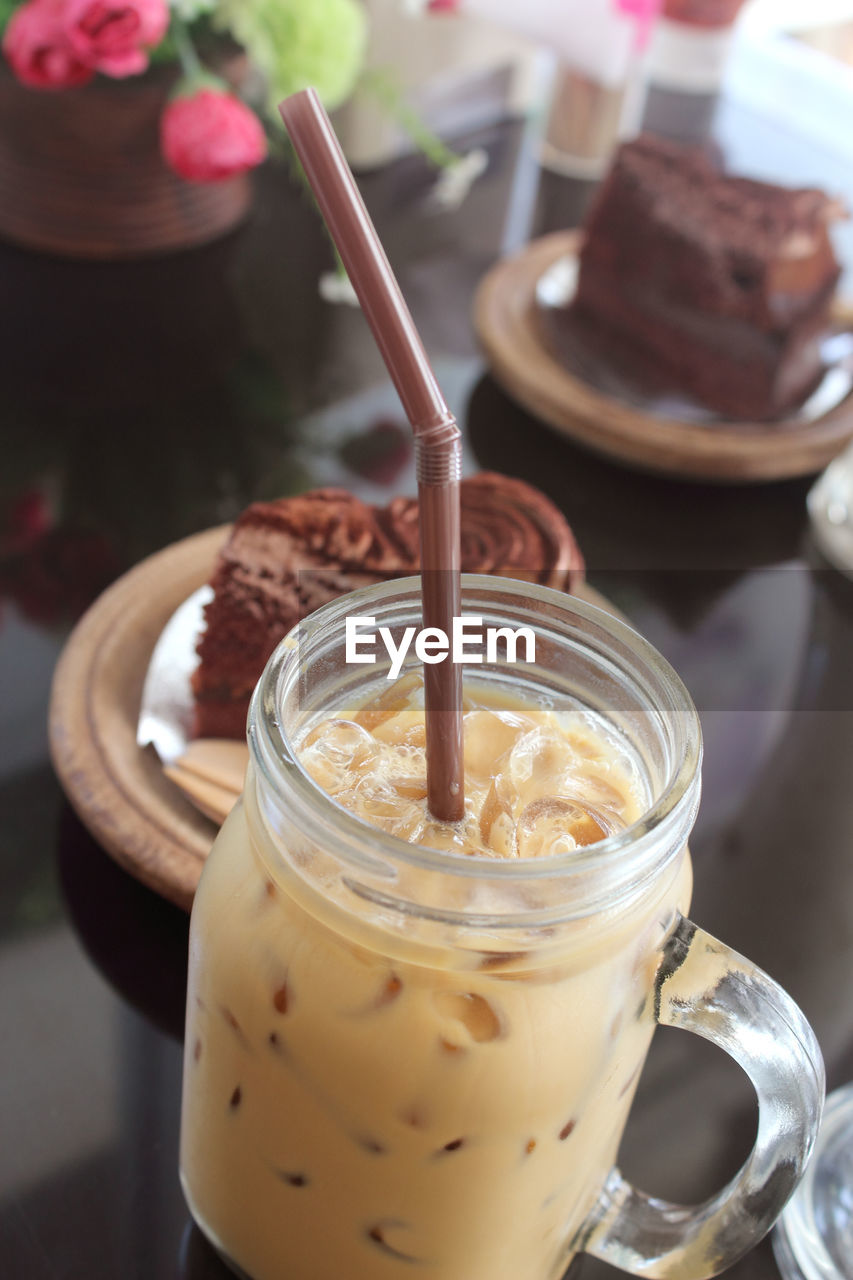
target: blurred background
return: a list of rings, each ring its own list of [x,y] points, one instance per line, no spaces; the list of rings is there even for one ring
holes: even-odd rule
[[[277,100],[313,83],[328,107],[446,396],[464,428],[466,469],[501,469],[538,485],[566,512],[586,557],[591,583],[622,608],[680,670],[701,707],[707,742],[705,797],[694,845],[701,923],[768,969],[801,1003],[820,1035],[834,1085],[853,1075],[849,765],[853,743],[850,584],[823,560],[811,536],[806,502],[813,472],[758,485],[702,483],[604,458],[555,432],[513,398],[484,357],[471,310],[478,285],[499,260],[582,223],[619,142],[642,131],[701,146],[726,170],[790,187],[818,187],[853,209],[853,0],[213,0],[0,0],[0,805],[0,1000],[7,1032],[0,1099],[0,1271],[16,1280],[156,1280],[217,1274],[218,1263],[188,1223],[175,1173],[187,919],[113,865],[67,803],[50,764],[47,717],[53,669],[74,625],[106,586],[153,551],[236,516],[248,503],[334,483],[376,503],[415,488],[410,431],[277,121]],[[644,1077],[626,1168],[657,1193],[691,1198],[716,1188],[750,1144],[753,1102],[734,1069],[667,1043]],[[853,222],[833,226],[841,304],[853,297]],[[733,1271],[736,1280],[771,1280],[778,1274],[768,1246]],[[692,1124],[701,1161],[684,1164],[682,1126]]]

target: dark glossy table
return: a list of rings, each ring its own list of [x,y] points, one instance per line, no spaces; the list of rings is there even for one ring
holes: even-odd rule
[[[242,231],[213,247],[155,262],[115,266],[59,262],[0,247],[0,553],[2,560],[0,631],[0,1011],[0,1274],[13,1280],[196,1280],[225,1274],[187,1218],[176,1175],[187,919],[122,873],[91,839],[63,798],[48,759],[45,723],[52,670],[73,619],[110,579],[157,547],[233,516],[249,500],[339,481],[373,500],[414,485],[403,420],[361,316],[320,302],[315,282],[330,260],[324,236],[283,170],[262,173],[254,216]],[[483,136],[491,167],[459,213],[431,215],[423,203],[429,180],[418,160],[404,160],[364,181],[364,190],[444,386],[465,428],[467,465],[508,471],[539,485],[566,510],[587,556],[590,577],[676,665],[697,698],[706,734],[705,792],[694,841],[696,919],[772,973],[802,1005],[823,1044],[831,1086],[853,1077],[853,787],[853,584],[822,564],[811,545],[805,509],[808,479],[760,487],[711,487],[630,472],[571,446],[515,406],[481,367],[468,316],[472,289],[505,242],[509,192],[520,174],[518,130],[497,127]],[[687,1201],[709,1194],[733,1172],[753,1139],[754,1113],[749,1087],[727,1059],[694,1038],[668,1031],[657,1036],[622,1152],[625,1171],[652,1192]],[[772,122],[724,101],[715,113],[715,136],[746,166],[750,153],[790,182],[804,177],[853,194],[842,158],[807,137],[782,136]],[[552,227],[589,194],[548,181],[541,188],[533,229]],[[732,1280],[772,1280],[777,1271],[767,1241],[732,1270]],[[583,1280],[617,1274],[586,1260]]]

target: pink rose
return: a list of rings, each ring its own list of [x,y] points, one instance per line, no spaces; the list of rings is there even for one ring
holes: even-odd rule
[[[15,11],[8,24],[3,41],[3,51],[17,78],[31,87],[56,90],[82,85],[91,79],[94,73],[92,67],[79,58],[68,39],[65,23],[65,0],[30,0]]]
[[[169,10],[165,0],[65,0],[61,6],[68,39],[80,61],[111,77],[121,78],[143,72],[148,66],[147,49],[155,46],[163,39],[169,24]]]
[[[176,97],[167,107],[161,120],[161,147],[167,163],[180,176],[188,180],[206,182],[221,180],[255,167],[265,159],[267,152],[267,141],[259,119],[237,97],[223,89],[204,88],[188,96]]]
[[[428,0],[427,6],[428,12],[455,12],[460,6],[462,0]]]

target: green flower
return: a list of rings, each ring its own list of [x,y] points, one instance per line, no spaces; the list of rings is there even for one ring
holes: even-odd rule
[[[352,92],[363,64],[366,44],[367,24],[363,8],[356,0],[219,0],[215,14],[215,25],[231,34],[245,49],[266,80],[270,110],[274,110],[280,100],[301,89],[313,86],[329,110],[341,104]]]

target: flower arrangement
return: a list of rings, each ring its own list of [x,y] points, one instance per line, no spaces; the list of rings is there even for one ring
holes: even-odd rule
[[[0,25],[3,53],[17,79],[34,90],[57,91],[79,88],[100,74],[118,80],[143,74],[152,63],[174,62],[181,68],[175,89],[162,114],[160,130],[161,151],[168,166],[181,177],[194,182],[214,182],[242,173],[262,162],[268,150],[265,122],[276,122],[275,104],[290,93],[313,83],[330,110],[344,101],[353,90],[363,64],[366,45],[366,18],[358,0],[22,0],[0,0]],[[231,41],[245,52],[253,71],[251,105],[212,69],[205,52],[216,47],[217,39]]]

